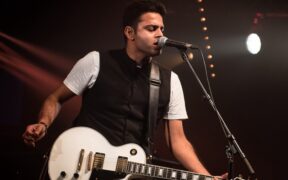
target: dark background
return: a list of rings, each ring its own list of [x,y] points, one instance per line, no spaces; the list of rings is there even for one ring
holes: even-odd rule
[[[208,75],[216,72],[216,78],[209,78],[216,103],[220,113],[256,172],[258,179],[285,179],[286,162],[287,158],[286,135],[288,76],[287,78],[288,66],[288,2],[279,0],[241,0],[236,1],[222,0],[213,1],[207,0],[199,3],[195,0],[165,0],[168,12],[165,22],[165,35],[170,38],[193,43],[200,46],[205,56],[211,52],[213,56],[213,60],[205,60],[207,64],[214,63],[215,69],[208,68]],[[1,163],[5,166],[4,171],[11,179],[37,179],[43,164],[43,156],[49,149],[56,137],[64,130],[70,127],[74,116],[78,111],[80,101],[79,97],[67,103],[56,121],[50,128],[47,136],[33,149],[25,146],[22,141],[21,136],[27,124],[35,122],[42,103],[45,98],[63,79],[77,60],[92,50],[123,47],[121,27],[121,17],[125,4],[129,1],[121,0],[113,1],[109,0],[103,1],[38,1],[2,0],[0,4],[0,32],[33,45],[36,49],[26,49],[1,35],[0,80],[1,84],[0,95]],[[212,174],[220,174],[227,171],[227,159],[225,155],[225,148],[227,141],[220,126],[219,121],[208,102],[203,99],[203,95],[194,77],[175,49],[166,47],[162,56],[156,59],[175,71],[180,77],[185,95],[189,120],[185,121],[185,130],[189,139],[193,144],[200,158]],[[245,47],[245,39],[252,30],[257,31],[261,36],[262,48],[259,54],[255,55],[249,54]],[[192,63],[206,87],[203,65],[198,52],[194,52]],[[16,67],[8,66],[9,52],[2,47],[9,47],[22,57]],[[247,175],[248,171],[241,159],[237,154],[235,160],[236,172]],[[159,153],[163,158],[173,159],[162,144],[163,140],[159,145]],[[208,32],[202,32],[203,23],[198,20],[203,14],[207,18]],[[201,14],[197,11],[199,7],[205,7],[205,12]],[[205,48],[206,43],[213,47],[208,52]],[[209,42],[203,40],[204,35],[209,35]],[[254,17],[258,17],[258,23],[253,25]],[[36,54],[40,51],[48,53],[41,56]],[[21,61],[31,65],[25,68]],[[261,17],[255,15],[261,13]]]

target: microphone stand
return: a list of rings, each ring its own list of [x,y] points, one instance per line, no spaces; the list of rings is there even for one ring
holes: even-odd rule
[[[251,176],[255,178],[255,172],[250,163],[243,152],[242,151],[235,138],[229,129],[218,110],[214,102],[209,95],[206,90],[198,76],[194,69],[189,61],[189,59],[186,53],[187,49],[188,48],[178,48],[181,54],[182,59],[188,64],[191,70],[200,86],[202,91],[209,102],[213,109],[216,113],[220,121],[220,123],[223,129],[223,131],[228,141],[229,146],[226,147],[226,153],[228,160],[228,179],[233,179],[233,162],[234,162],[233,158],[233,154],[239,153],[240,156],[244,162],[248,169]]]

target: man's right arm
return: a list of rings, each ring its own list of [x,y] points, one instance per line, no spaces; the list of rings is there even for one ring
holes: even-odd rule
[[[57,116],[61,108],[61,104],[75,95],[74,93],[63,84],[51,94],[48,96],[46,100],[44,102],[39,115],[38,122],[42,122],[46,124],[48,127],[52,124],[54,120]]]
[[[48,96],[44,102],[40,112],[39,115],[38,122],[27,126],[25,131],[22,136],[24,140],[25,143],[29,145],[35,146],[35,142],[36,142],[45,136],[46,133],[48,128],[53,122],[56,118],[59,113],[61,108],[61,104],[72,97],[76,95],[75,94],[63,84],[60,87],[55,90],[52,94]]]
[[[44,102],[39,114],[38,123],[34,124],[28,125],[23,135],[24,142],[29,145],[35,146],[35,142],[41,139],[46,133],[47,129],[53,122],[56,118],[61,108],[61,104],[72,97],[76,95],[80,95],[87,88],[91,88],[96,80],[99,72],[100,64],[100,59],[99,52],[95,51],[89,53],[84,57],[77,61],[70,72],[65,79],[60,87],[55,90]]]

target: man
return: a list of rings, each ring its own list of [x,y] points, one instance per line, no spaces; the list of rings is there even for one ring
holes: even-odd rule
[[[152,57],[161,54],[161,49],[157,45],[158,38],[162,36],[164,30],[163,17],[166,11],[164,5],[156,1],[145,0],[141,0],[131,3],[126,9],[123,18],[123,31],[126,45],[124,49],[105,52],[91,52],[77,62],[60,87],[47,98],[44,103],[39,116],[38,123],[27,126],[26,130],[23,135],[25,143],[35,146],[35,142],[41,139],[46,133],[48,128],[57,116],[61,108],[61,104],[76,95],[82,95],[83,100],[81,110],[74,123],[75,126],[86,126],[91,127],[103,134],[113,145],[120,145],[128,143],[136,143],[147,149],[147,142],[145,138],[147,131],[147,117],[149,98],[149,77]],[[160,67],[160,73],[161,81],[158,111],[158,119],[165,121],[165,135],[168,145],[179,162],[190,171],[196,172],[201,174],[210,175],[210,174],[199,160],[192,146],[186,138],[184,133],[182,120],[187,118],[187,117],[181,84],[176,74],[172,72]]]

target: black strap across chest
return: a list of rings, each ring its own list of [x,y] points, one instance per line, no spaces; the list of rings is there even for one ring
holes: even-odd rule
[[[159,67],[158,64],[152,62],[151,64],[150,81],[149,101],[148,121],[148,139],[147,137],[148,145],[148,160],[150,159],[151,161],[152,157],[153,141],[154,129],[156,125],[157,117],[158,106],[159,100],[159,89],[161,84]]]

